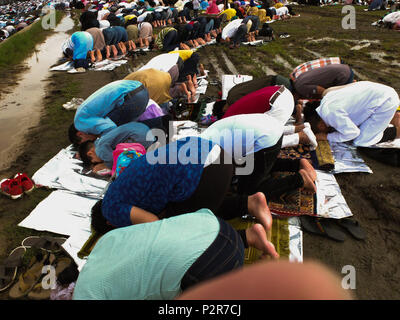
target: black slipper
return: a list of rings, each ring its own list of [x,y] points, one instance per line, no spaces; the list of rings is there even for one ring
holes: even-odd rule
[[[355,239],[360,240],[364,240],[366,237],[365,231],[360,226],[358,221],[352,219],[346,218],[342,219],[338,219],[337,224],[347,230]]]
[[[334,220],[336,219],[331,219],[317,218],[309,216],[301,216],[300,218],[302,229],[305,231],[326,237],[339,242],[343,242],[346,238],[346,236],[338,227]]]

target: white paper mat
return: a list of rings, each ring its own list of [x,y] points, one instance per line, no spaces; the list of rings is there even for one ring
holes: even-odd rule
[[[345,199],[342,194],[340,187],[335,178],[333,174],[330,174],[322,171],[316,170],[317,174],[317,215],[321,217],[339,219],[349,217],[353,215],[350,209],[347,204]]]
[[[67,147],[69,148],[63,149],[35,173],[32,178],[35,183],[40,186],[44,186],[50,188],[67,190],[71,192],[93,198],[101,199],[105,186],[107,185],[107,181],[102,179],[91,177],[83,174],[84,169],[81,160],[75,159],[74,158],[75,151],[72,151],[72,146]]]
[[[111,60],[108,59],[101,61],[94,63],[94,65],[88,70],[103,71],[109,71],[114,69],[122,65],[127,63],[128,61],[124,59],[122,60]],[[50,71],[65,71],[69,73],[77,73],[76,69],[74,68],[73,63],[72,61],[68,61],[62,64],[51,68]]]

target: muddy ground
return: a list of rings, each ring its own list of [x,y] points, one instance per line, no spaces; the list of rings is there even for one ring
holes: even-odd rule
[[[354,67],[358,80],[366,79],[391,85],[400,93],[400,78],[398,74],[399,53],[400,46],[399,35],[389,30],[378,29],[370,25],[383,13],[364,12],[361,7],[357,8],[357,30],[342,30],[341,25],[342,14],[339,7],[295,7],[301,17],[271,24],[276,33],[288,32],[292,37],[277,40],[261,47],[251,48],[245,47],[235,50],[230,50],[223,46],[211,46],[200,49],[201,61],[210,72],[210,79],[219,80],[222,73],[233,73],[250,74],[257,77],[273,73],[287,75],[297,64],[313,59],[317,56],[338,55]],[[316,259],[324,263],[340,274],[344,265],[353,265],[356,271],[356,288],[354,292],[358,299],[400,299],[400,259],[398,246],[400,242],[400,206],[398,202],[400,187],[400,168],[391,167],[362,156],[374,173],[370,174],[355,173],[336,176],[346,200],[355,217],[367,233],[367,241],[357,241],[349,236],[344,243],[337,243],[328,239],[304,233],[304,259]],[[74,112],[62,109],[61,105],[75,97],[85,98],[102,86],[112,81],[120,79],[146,62],[156,54],[151,53],[135,58],[125,65],[111,72],[88,72],[84,74],[53,73],[49,79],[40,125],[33,129],[25,139],[24,150],[7,170],[0,172],[0,178],[9,177],[21,171],[31,175],[60,150],[70,144],[66,134],[69,124],[73,121]],[[28,235],[43,234],[33,230],[16,227],[51,191],[43,189],[38,189],[16,202],[0,196],[0,261]],[[209,85],[208,96],[216,98],[220,87]],[[360,50],[351,50],[355,45],[366,46]],[[0,299],[7,299],[7,294],[1,294]]]

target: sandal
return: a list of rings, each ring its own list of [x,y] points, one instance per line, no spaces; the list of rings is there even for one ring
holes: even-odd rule
[[[29,248],[33,247],[42,249],[48,252],[59,252],[62,248],[61,246],[67,239],[63,237],[57,237],[45,236],[41,237],[37,236],[32,236],[25,238],[22,242],[22,246]]]
[[[42,253],[38,253],[35,257],[33,257],[28,267],[27,271],[20,275],[18,282],[10,289],[9,294],[9,298],[16,299],[21,298],[28,294],[33,287],[37,284],[42,275],[42,269],[44,265],[50,264],[48,260],[49,260],[49,254],[47,253],[43,255]]]
[[[349,232],[355,239],[359,240],[363,240],[367,237],[364,231],[359,224],[359,222],[355,220],[347,218],[343,218],[345,219],[338,219],[337,224]]]
[[[42,283],[38,282],[32,289],[28,294],[28,298],[30,299],[37,300],[46,300],[50,299],[50,295],[51,293],[52,287],[51,287],[47,289],[43,288]],[[70,266],[72,261],[70,258],[63,257],[58,259],[51,265],[55,266],[55,270],[56,280],[58,276],[58,275],[68,267]]]
[[[308,232],[326,237],[339,242],[343,242],[346,238],[346,236],[337,226],[334,220],[336,219],[317,218],[309,216],[301,216],[300,218],[302,229]]]
[[[26,251],[26,247],[21,246],[12,250],[8,257],[4,260],[2,265],[0,265],[0,292],[4,291],[10,287],[13,283],[16,277],[18,269],[22,264],[22,259]]]

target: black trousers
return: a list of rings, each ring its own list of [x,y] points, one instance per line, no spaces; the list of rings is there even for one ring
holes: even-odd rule
[[[243,176],[238,176],[238,190],[239,194],[250,195],[262,191],[268,200],[273,199],[278,197],[286,192],[302,187],[304,183],[302,176],[298,173],[300,162],[300,160],[282,159],[277,158],[281,148],[283,135],[278,142],[273,146],[259,151],[254,154],[254,169],[251,175]],[[272,172],[283,171],[295,172],[294,175],[278,178],[272,178]]]
[[[179,70],[179,75],[178,82],[182,82],[186,81],[186,76],[189,75],[193,75],[198,73],[198,71],[197,67],[200,61],[200,57],[198,53],[193,53],[191,57],[185,61],[183,63]]]
[[[214,163],[208,166],[204,169],[198,186],[196,190],[189,199],[181,202],[169,203],[162,217],[169,217],[196,211],[203,208],[210,209],[215,215],[224,220],[228,220],[248,214],[247,205],[247,195],[228,195],[234,172],[234,164],[230,160],[231,164],[224,164],[225,159],[230,159],[229,155],[223,152],[220,156],[219,163]]]

